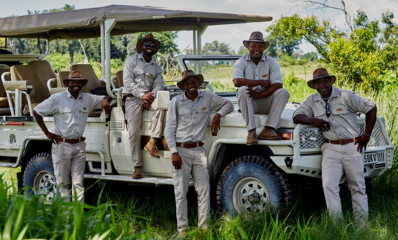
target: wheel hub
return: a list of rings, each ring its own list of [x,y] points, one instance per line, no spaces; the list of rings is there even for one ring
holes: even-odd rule
[[[34,185],[33,187],[36,193],[42,195],[46,202],[51,202],[54,197],[55,199],[56,193],[57,195],[56,186],[56,182],[52,174],[51,174],[47,171],[42,170],[37,174],[36,175],[34,181]]]
[[[269,193],[267,189],[263,183],[259,179],[252,177],[248,177],[242,179],[235,185],[233,193],[233,202],[234,206],[238,213],[250,212],[259,213],[264,211],[269,203]]]

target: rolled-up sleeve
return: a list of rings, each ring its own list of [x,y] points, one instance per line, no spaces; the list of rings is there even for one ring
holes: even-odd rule
[[[173,98],[169,105],[167,116],[166,124],[164,132],[165,134],[165,138],[167,142],[167,144],[172,154],[177,152],[176,141],[176,137],[175,137],[177,126],[177,103],[176,98]]]
[[[34,108],[34,111],[42,117],[46,117],[46,116],[54,114],[58,112],[59,104],[59,97],[61,93],[57,94],[55,94],[51,96],[47,99],[38,105]]]
[[[309,102],[314,100],[311,99],[310,101],[308,97],[304,102],[305,103],[300,104],[300,105],[295,111],[293,114],[293,119],[296,116],[301,114],[311,118],[314,117],[313,111],[311,106],[312,106]]]
[[[155,79],[152,92],[153,92],[155,97],[156,97],[157,90],[158,91],[160,91],[164,90],[164,81],[162,73],[162,68],[161,70],[160,66],[157,66]]]
[[[233,79],[238,78],[244,78],[244,70],[245,66],[244,65],[245,57],[241,57],[243,58],[238,59],[235,64],[234,67],[233,75]]]
[[[268,61],[270,61],[269,66],[270,80],[271,84],[280,83],[282,84],[282,76],[279,64],[276,59],[272,58],[268,58]]]
[[[212,93],[207,93],[211,95],[211,102],[210,100],[211,108],[210,106],[211,111],[217,111],[222,117],[229,113],[233,111],[234,107],[231,101],[225,98]]]
[[[134,74],[134,70],[136,63],[136,58],[137,57],[133,56],[127,59],[124,66],[123,71],[123,80],[124,86],[128,91],[132,93],[132,95],[140,99],[141,99],[144,94],[144,93],[139,90],[138,87],[138,83],[136,83],[136,77]]]
[[[376,105],[375,103],[370,100],[359,96],[354,92],[353,91],[350,95],[348,103],[350,108],[354,111],[366,114],[368,112],[373,109]]]
[[[91,99],[90,98],[91,102],[91,107],[90,112],[96,109],[98,109],[102,108],[102,103],[104,99],[104,96],[93,95],[89,95]]]

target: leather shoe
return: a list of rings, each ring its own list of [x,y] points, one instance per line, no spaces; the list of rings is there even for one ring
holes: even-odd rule
[[[257,137],[256,135],[256,131],[254,128],[253,130],[249,130],[247,138],[247,146],[257,145],[258,143]]]
[[[149,141],[144,148],[144,150],[148,152],[152,157],[156,158],[160,158],[156,145],[153,144]]]
[[[269,127],[264,127],[264,128],[258,138],[261,140],[282,140],[282,137],[273,129]]]
[[[142,174],[141,167],[134,167],[134,172],[132,176],[133,179],[138,179],[142,178]]]

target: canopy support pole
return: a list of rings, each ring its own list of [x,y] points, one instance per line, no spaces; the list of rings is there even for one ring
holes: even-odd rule
[[[101,79],[105,79],[105,42],[105,25],[103,22],[100,27],[101,37]]]
[[[197,55],[201,55],[202,53],[202,47],[201,38],[206,29],[207,29],[208,25],[202,25],[200,29],[198,30],[197,31]],[[202,61],[199,61],[197,73],[200,74],[202,74]]]
[[[193,30],[193,55],[196,55],[197,53],[197,41],[196,43],[197,37],[197,31],[195,30]],[[193,71],[196,72],[197,72],[197,63],[198,62],[194,61],[194,67]]]
[[[115,19],[107,19],[109,20],[105,20],[104,25],[105,23],[104,29],[105,27],[105,55],[106,65],[105,63],[106,69],[106,80],[105,78],[106,84],[106,89],[109,96],[113,98],[117,98],[114,94],[111,89],[111,38],[110,34],[112,30],[116,23]]]

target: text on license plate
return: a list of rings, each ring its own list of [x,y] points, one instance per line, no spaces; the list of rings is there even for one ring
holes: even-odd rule
[[[374,153],[369,153],[364,155],[364,163],[367,164],[371,163],[384,162],[384,152],[378,152]]]

